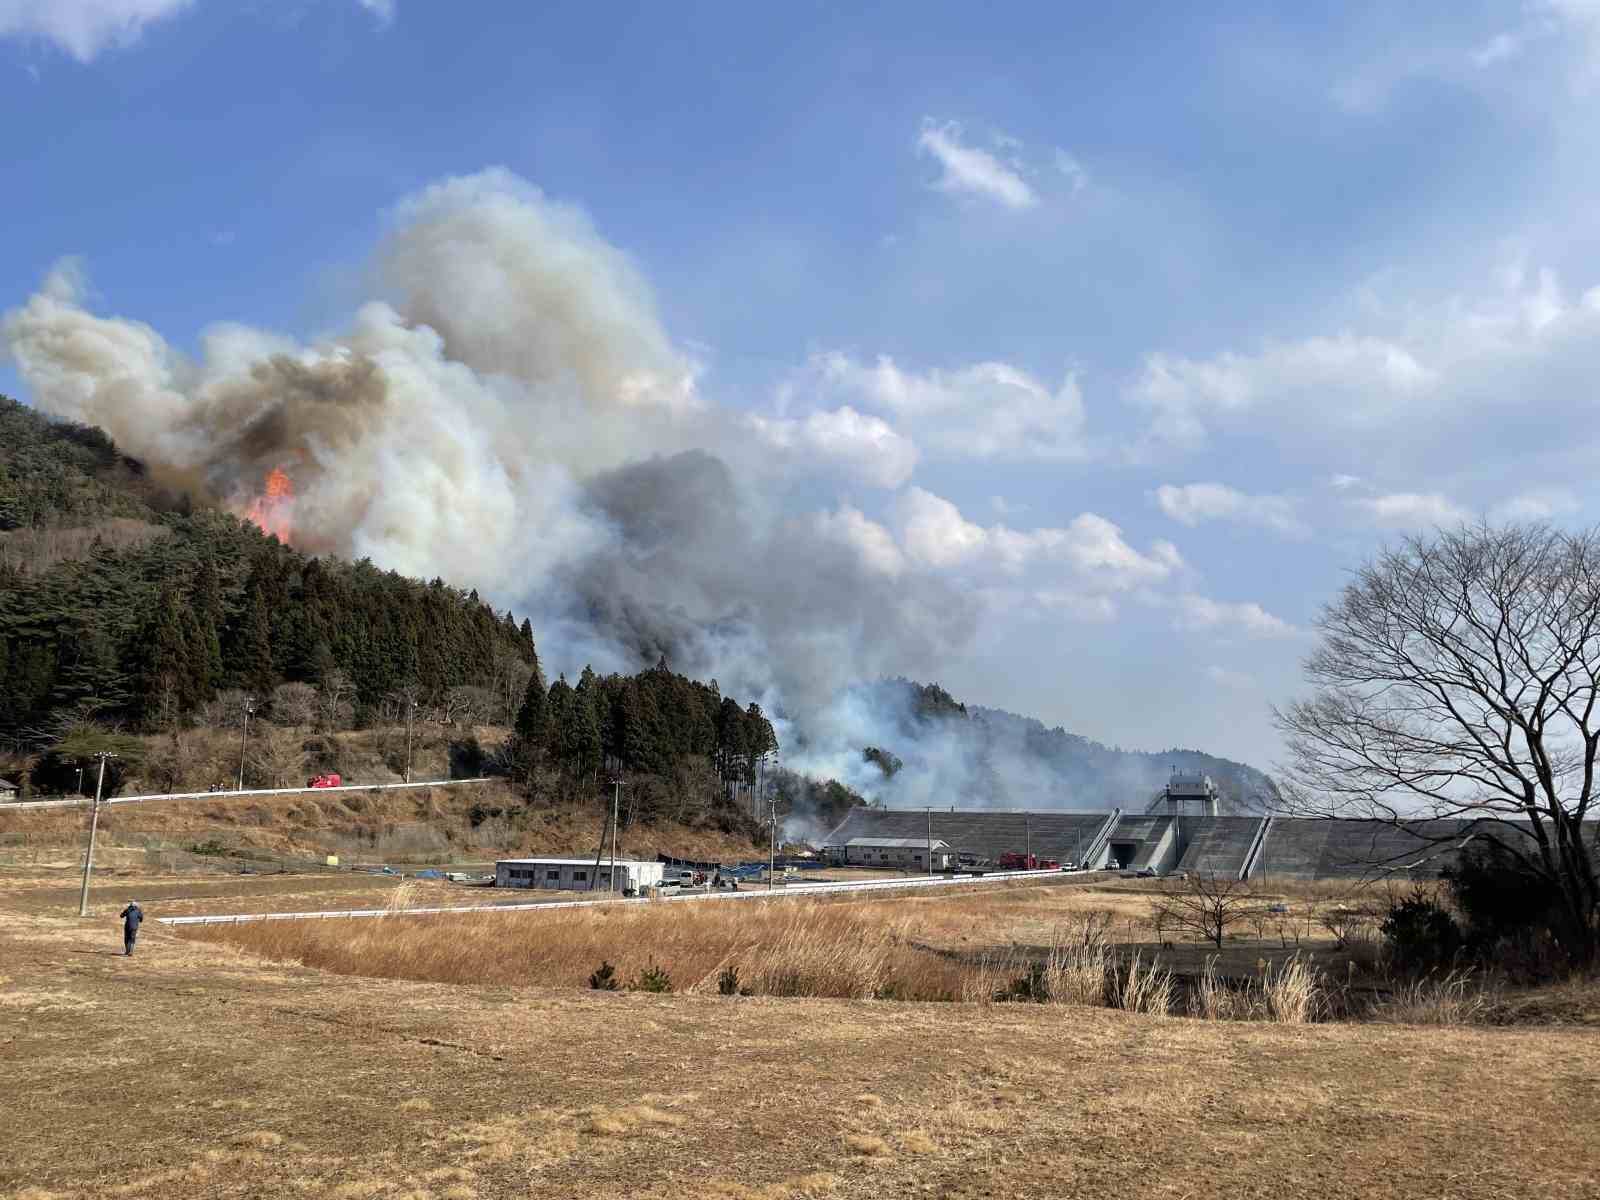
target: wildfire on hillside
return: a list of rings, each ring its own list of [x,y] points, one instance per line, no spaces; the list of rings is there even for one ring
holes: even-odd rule
[[[289,476],[280,466],[274,466],[264,478],[262,494],[252,500],[242,515],[245,519],[286,545],[290,543],[292,535],[292,512],[294,497],[294,486]]]

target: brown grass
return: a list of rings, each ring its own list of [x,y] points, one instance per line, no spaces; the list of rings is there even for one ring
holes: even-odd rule
[[[910,999],[956,998],[960,993],[961,964],[917,944],[915,923],[902,921],[889,905],[792,901],[642,906],[536,913],[472,914],[410,918],[402,916],[408,897],[397,891],[387,918],[349,922],[281,921],[195,928],[189,935],[198,940],[229,944],[273,960],[296,962],[340,973],[458,983],[534,983],[582,988],[602,960],[612,962],[619,980],[633,979],[652,962],[666,969],[679,989],[714,992],[723,967],[736,965],[741,984],[761,996],[871,998],[893,986],[895,995]]]
[[[652,964],[666,971],[678,991],[715,994],[724,971],[734,969],[742,990],[767,997],[989,1002],[1005,998],[1113,1008],[1136,1013],[1299,1024],[1352,1016],[1351,992],[1300,949],[1267,958],[1258,946],[1225,980],[1216,954],[1204,954],[1192,978],[1179,976],[1165,950],[1117,945],[1118,931],[1139,937],[1150,912],[1150,893],[1064,886],[1003,889],[957,896],[754,901],[737,904],[643,904],[579,910],[407,917],[407,908],[431,899],[409,880],[391,893],[380,920],[267,922],[190,928],[184,936],[339,973],[451,983],[535,984],[582,989],[602,961],[610,962],[624,987]],[[1386,1008],[1386,1020],[1426,1022],[1477,1019],[1488,1003],[1452,983],[1399,992]]]
[[[67,1200],[195,1196],[472,1200],[537,1192],[580,1199],[720,1196],[735,1200],[1128,1195],[1292,1195],[1314,1200],[1372,1200],[1393,1195],[1588,1200],[1600,1170],[1600,1128],[1592,1103],[1592,1028],[1500,1029],[1381,1024],[1306,1027],[1150,1019],[1135,1013],[1036,1004],[920,1005],[840,1000],[604,995],[577,989],[339,977],[182,939],[158,926],[131,963],[106,953],[116,922],[35,915],[11,907],[17,894],[0,886],[0,963],[28,988],[0,1019],[0,1073],[12,1097],[0,1154],[0,1197],[28,1188]],[[966,969],[984,957],[1041,963],[1094,903],[1062,889],[948,903],[887,905],[878,920],[940,963]],[[138,1138],[102,1136],[107,1115],[138,1109]],[[1492,1063],[1494,1104],[1474,1121],[1461,1099],[1479,1094]],[[1596,1011],[1589,988],[1564,990],[1561,1010]],[[399,915],[370,924],[398,930],[427,920]],[[251,1132],[281,1133],[278,1145],[251,1144]],[[402,1109],[404,1100],[423,1097],[432,1111]]]

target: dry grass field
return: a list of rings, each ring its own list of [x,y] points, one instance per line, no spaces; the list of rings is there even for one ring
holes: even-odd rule
[[[124,893],[139,895],[154,916],[167,911],[157,892],[186,885],[129,876],[111,882],[86,922],[55,901],[71,879],[0,877],[0,1197],[321,1197],[462,1200],[495,1197],[724,1197],[1301,1196],[1595,1197],[1600,1170],[1600,1082],[1592,1068],[1600,1033],[1588,1027],[1436,1028],[1381,1024],[1282,1025],[1164,1018],[1079,1006],[717,996],[713,987],[667,996],[565,987],[526,968],[545,934],[507,913],[475,919],[500,923],[511,966],[473,983],[342,975],[147,926],[134,959],[121,958],[115,914]],[[1135,929],[1142,901],[1134,891],[1057,887],[988,892],[961,905],[918,900],[816,907],[804,919],[906,929],[944,950],[1037,943],[1068,915],[1120,911]],[[699,935],[649,928],[658,960]],[[749,921],[777,921],[788,902],[751,905]],[[369,929],[426,929],[431,919],[395,917]],[[265,891],[228,899],[273,908]],[[604,938],[572,950],[578,965]],[[229,886],[268,888],[270,876]]]

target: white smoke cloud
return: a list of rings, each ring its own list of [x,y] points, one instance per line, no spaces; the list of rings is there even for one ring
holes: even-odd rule
[[[171,479],[204,487],[242,511],[274,467],[294,480],[293,540],[305,550],[363,557],[411,575],[440,575],[536,614],[547,650],[559,664],[634,670],[665,653],[676,668],[776,704],[814,702],[859,677],[927,669],[969,638],[976,606],[902,552],[889,532],[856,510],[791,512],[752,467],[744,478],[728,465],[747,458],[749,419],[708,404],[696,390],[697,365],[670,341],[644,279],[577,209],[554,202],[512,173],[497,169],[429,186],[396,206],[371,270],[377,293],[338,333],[304,344],[233,324],[206,330],[198,358],[186,358],[146,324],[89,312],[82,266],[68,260],[2,326],[5,344],[42,411],[104,427],[125,447]],[[889,487],[906,479],[916,452],[883,422],[847,410],[764,427],[805,453],[845,458]]]

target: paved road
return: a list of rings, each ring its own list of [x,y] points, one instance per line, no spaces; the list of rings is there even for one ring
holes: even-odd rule
[[[421,908],[399,910],[381,909],[186,916],[155,918],[159,923],[169,925],[226,924],[273,920],[363,918],[491,912],[525,911],[615,905],[749,900],[844,893],[930,888],[971,887],[1013,880],[1050,880],[1075,881],[1086,876],[1078,873],[1070,874],[1058,870],[993,872],[978,876],[938,876],[862,881],[829,882],[791,885],[770,890],[758,885],[737,891],[679,892],[664,889],[659,900],[617,898]]]
[[[303,787],[272,789],[253,789],[125,796],[106,799],[101,803],[109,805],[178,800],[223,800],[243,797],[278,796],[318,793],[389,790],[474,785],[494,782],[492,778],[470,778],[387,784],[350,784],[333,787]],[[66,808],[92,805],[92,797],[71,797],[62,799],[0,803],[0,813],[11,811]]]

